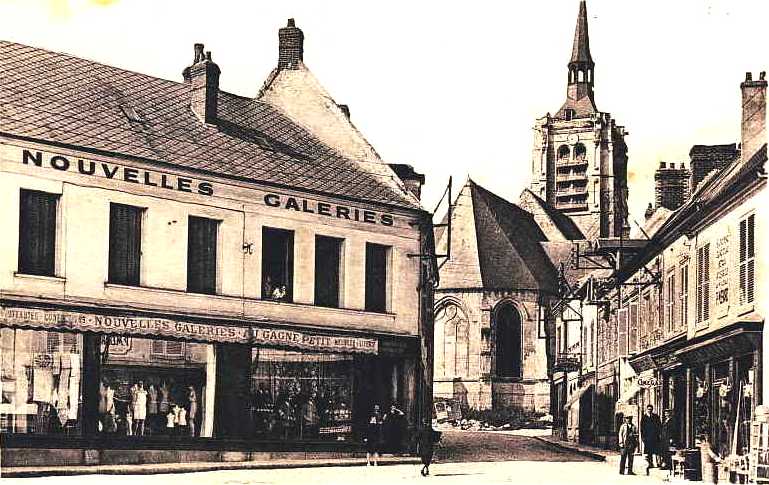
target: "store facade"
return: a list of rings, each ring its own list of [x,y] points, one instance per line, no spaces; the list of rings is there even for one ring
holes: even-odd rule
[[[115,133],[83,135],[83,128],[66,116],[48,115],[66,143],[36,132],[31,116],[40,90],[31,83],[29,111],[5,126],[0,146],[0,222],[6,233],[0,246],[0,428],[4,466],[250,459],[257,453],[355,452],[361,450],[363,427],[376,404],[386,413],[392,403],[405,413],[393,448],[408,451],[408,437],[431,407],[430,335],[434,265],[430,216],[420,208],[413,180],[401,180],[384,164],[373,173],[340,156],[269,105],[217,91],[220,115],[195,101],[196,94],[210,97],[217,67],[196,48],[195,62],[185,73],[188,85],[148,78],[124,89],[120,106],[91,105],[81,116],[88,128],[126,123],[124,144],[104,145]],[[17,44],[2,44],[7,60],[38,56],[38,66],[8,70],[10,83],[29,84],[32,68],[66,64],[90,66],[98,79],[112,78],[130,84],[137,74]],[[85,71],[69,81],[71,103],[81,103],[93,78]],[[153,105],[141,105],[148,86],[155,90]],[[254,109],[262,111],[261,119],[237,118]],[[153,110],[165,101],[173,114]],[[142,139],[156,146],[153,160]]]

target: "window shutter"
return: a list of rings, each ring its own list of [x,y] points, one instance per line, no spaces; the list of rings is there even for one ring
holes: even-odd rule
[[[754,299],[755,256],[755,245],[754,233],[755,215],[751,214],[740,222],[740,261],[739,265],[740,289],[740,304],[752,303]]]
[[[628,316],[627,309],[619,309],[618,312],[618,349],[619,355],[623,356],[628,354]]]
[[[191,292],[212,294],[216,293],[217,265],[217,241],[219,221],[211,219],[195,217],[190,216],[188,223],[188,251],[187,274],[187,289]]]
[[[55,275],[55,244],[58,195],[35,191],[22,190],[20,194],[19,250],[19,263],[18,268],[20,273],[51,276]]]
[[[709,287],[710,271],[709,244],[707,244],[702,248],[704,249],[703,256],[704,261],[703,266],[704,270],[703,283],[703,320],[705,321],[709,320],[710,304],[710,294]]]
[[[110,217],[109,262],[109,269],[108,280],[113,283],[132,285],[139,285],[141,245],[141,222],[142,208],[118,204],[111,204]]]

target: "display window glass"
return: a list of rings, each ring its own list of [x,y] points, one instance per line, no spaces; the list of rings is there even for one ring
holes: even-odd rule
[[[171,340],[150,339],[121,336],[103,336],[101,347],[101,374],[98,400],[98,431],[103,434],[138,437],[153,436],[172,438],[192,438],[202,436],[211,436],[211,416],[208,410],[212,408],[214,388],[207,380],[207,376],[212,375],[215,361],[212,345]]]
[[[251,380],[250,384],[251,400],[252,436],[282,439],[314,439],[343,441],[351,438],[353,431],[353,400],[354,396],[353,359],[351,355],[324,353],[301,352],[255,347],[252,352]]]
[[[0,432],[15,434],[68,435],[80,435],[82,416],[82,334],[2,328],[0,332]]]

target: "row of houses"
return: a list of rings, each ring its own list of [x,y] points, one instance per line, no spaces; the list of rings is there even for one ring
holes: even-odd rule
[[[584,273],[565,283],[555,312],[553,339],[555,359],[551,370],[556,434],[562,438],[605,447],[617,446],[617,431],[624,415],[638,419],[647,405],[671,412],[675,425],[674,442],[680,448],[692,448],[704,434],[722,457],[746,456],[750,450],[751,423],[755,420],[757,407],[767,402],[764,349],[767,342],[763,327],[767,308],[767,258],[761,249],[765,243],[767,198],[765,165],[767,160],[766,107],[767,82],[763,71],[756,80],[749,72],[740,86],[742,97],[741,144],[693,148],[691,167],[662,166],[657,173],[657,208],[650,207],[645,224],[630,237],[598,238],[575,243],[570,263]]]

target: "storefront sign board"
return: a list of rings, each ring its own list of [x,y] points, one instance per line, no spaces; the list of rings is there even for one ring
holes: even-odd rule
[[[339,336],[302,332],[293,330],[258,327],[252,327],[253,343],[257,344],[281,346],[305,350],[364,353],[373,354],[378,354],[378,340],[361,337]]]
[[[98,332],[112,334],[145,335],[149,336],[175,338],[187,340],[209,341],[231,343],[248,343],[250,339],[249,328],[241,327],[209,324],[150,317],[105,315],[81,312],[18,307],[0,307],[0,326],[21,326],[62,330]]]

